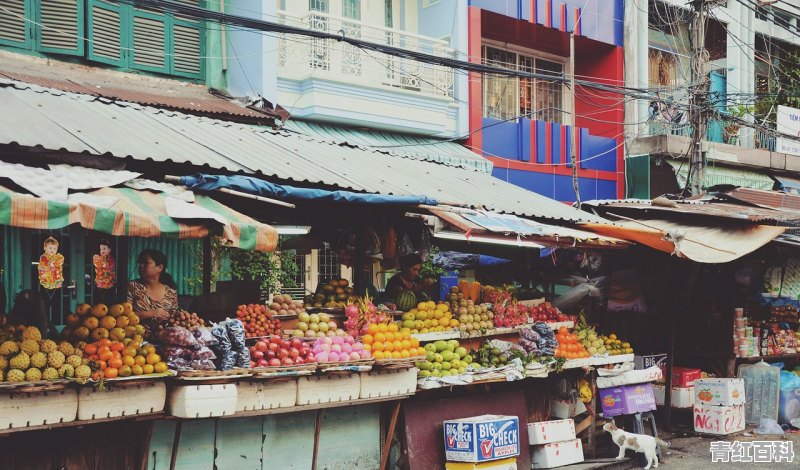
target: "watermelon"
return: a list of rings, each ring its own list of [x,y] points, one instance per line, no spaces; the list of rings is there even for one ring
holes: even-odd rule
[[[395,302],[399,311],[409,311],[414,308],[417,304],[417,298],[415,294],[411,291],[403,291],[396,297]]]

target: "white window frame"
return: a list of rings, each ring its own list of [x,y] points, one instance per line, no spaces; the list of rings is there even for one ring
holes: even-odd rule
[[[513,53],[517,55],[516,63],[518,68],[520,63],[519,58],[520,55],[534,59],[534,64],[537,59],[545,60],[551,62],[561,64],[564,72],[565,76],[569,76],[572,72],[568,58],[536,50],[492,40],[483,40],[481,50],[482,58],[485,59],[485,51],[487,47]],[[574,121],[571,119],[573,106],[572,99],[572,91],[562,83],[561,88],[561,119],[557,122],[561,124],[568,125]],[[519,116],[519,111],[521,107],[519,87],[519,79],[515,79],[516,85],[515,89],[516,99],[515,115]],[[482,117],[491,117],[486,115],[487,108],[487,89],[484,83],[482,87],[483,106]],[[531,98],[532,106],[536,101],[536,88],[534,83]],[[544,120],[538,115],[526,116],[534,120]],[[518,118],[511,121],[518,122]]]

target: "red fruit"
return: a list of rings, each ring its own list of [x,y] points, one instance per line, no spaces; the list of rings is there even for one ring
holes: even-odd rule
[[[259,360],[257,363],[259,367],[265,367],[269,365],[269,361],[268,360],[262,359],[263,360]]]
[[[265,357],[268,359],[276,358],[277,356],[276,352],[270,350],[265,353]]]
[[[281,362],[282,365],[293,365],[294,363],[292,359],[288,358],[284,358]]]
[[[308,363],[312,363],[316,362],[315,357],[313,354],[309,354],[305,359],[305,362]]]
[[[278,351],[279,347],[278,343],[270,342],[268,346],[268,350],[274,352]]]
[[[289,352],[289,357],[292,357],[290,358],[295,359],[299,357],[300,355],[299,349],[292,347]]]
[[[265,357],[263,351],[258,350],[251,353],[251,356],[257,360],[263,359]]]
[[[256,367],[256,363],[252,361],[250,361],[250,367],[252,368]]]
[[[256,342],[255,346],[257,350],[263,352],[267,351],[268,347],[266,342],[264,341],[259,341],[257,342]]]
[[[289,356],[289,352],[287,349],[281,348],[278,353],[278,357],[282,359],[286,358]]]
[[[287,350],[291,347],[291,343],[289,341],[283,340],[281,342],[281,348],[287,349]]]
[[[278,336],[274,336],[269,339],[269,340],[271,344],[276,344],[280,345],[282,341],[282,339]]]
[[[295,364],[303,364],[306,362],[302,359],[304,358],[297,358],[294,360]]]
[[[270,359],[268,363],[270,367],[271,366],[280,366],[281,364],[281,360],[276,358],[272,358],[274,359]]]
[[[299,349],[301,348],[303,344],[302,341],[297,338],[293,338],[290,343],[292,348],[296,348]]]

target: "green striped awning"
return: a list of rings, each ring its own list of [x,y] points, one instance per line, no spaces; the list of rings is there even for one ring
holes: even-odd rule
[[[733,185],[746,188],[765,190],[772,190],[775,182],[770,176],[765,173],[726,166],[713,163],[708,163],[705,168],[706,176],[704,186],[707,188],[718,185]],[[689,164],[688,160],[681,160],[667,159],[666,161],[672,166],[675,171],[678,183],[681,188],[685,187],[687,179]]]
[[[219,234],[233,246],[245,249],[263,251],[274,251],[277,246],[278,235],[276,230],[234,210],[204,195],[195,195],[193,203],[177,201],[178,207],[183,214],[177,214],[168,207],[177,203],[165,193],[126,188],[107,187],[88,192],[72,194],[67,202],[56,201],[16,192],[0,185],[0,225],[34,229],[56,229],[77,223],[85,228],[117,236],[145,237],[202,238]]]

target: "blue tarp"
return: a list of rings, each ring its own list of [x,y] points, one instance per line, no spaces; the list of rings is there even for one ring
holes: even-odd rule
[[[463,253],[450,251],[444,251],[435,254],[431,260],[433,264],[437,265],[449,270],[470,269],[481,266],[490,266],[506,264],[511,262],[510,260],[483,255]]]
[[[432,205],[438,205],[437,200],[424,196],[403,196],[362,193],[347,191],[334,191],[296,187],[272,183],[252,177],[237,175],[232,176],[197,174],[192,176],[182,176],[180,180],[182,185],[193,190],[210,191],[225,188],[255,195],[283,199],[293,199],[356,203],[386,205],[415,205],[419,204]]]

